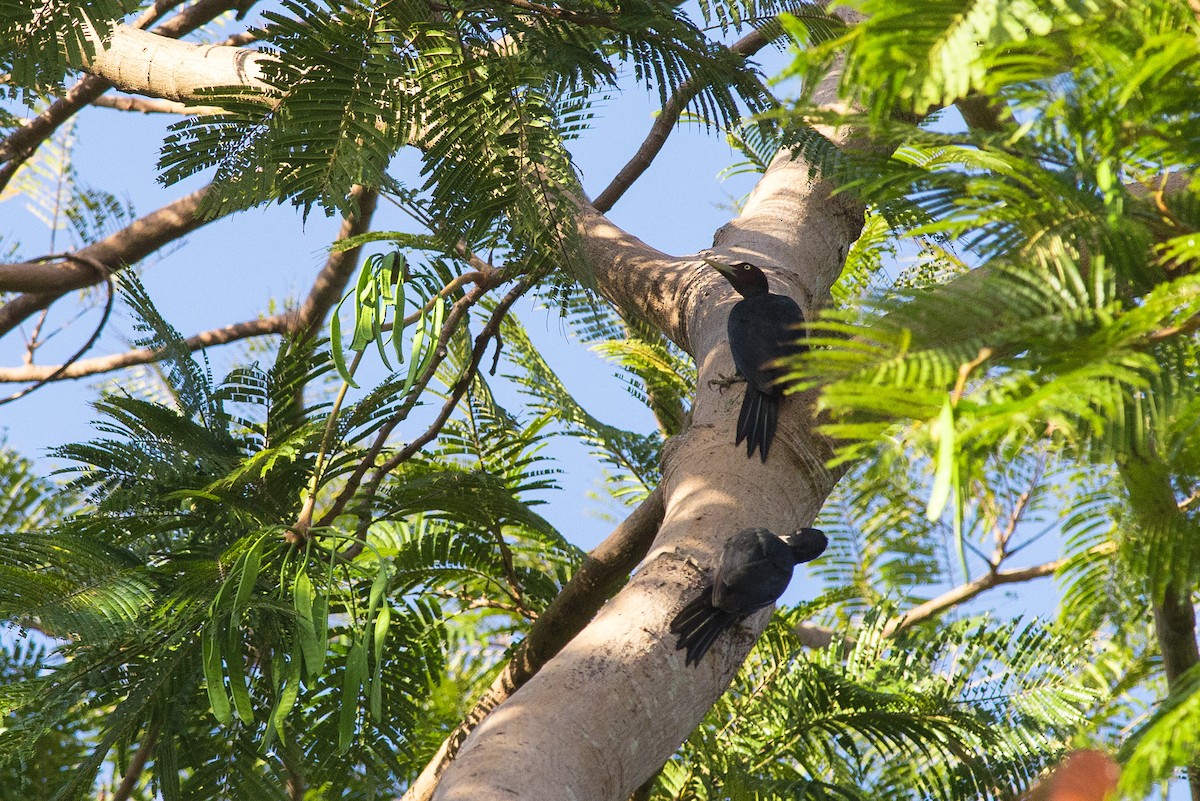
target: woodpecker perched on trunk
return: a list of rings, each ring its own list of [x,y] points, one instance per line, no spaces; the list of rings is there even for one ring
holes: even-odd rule
[[[682,609],[671,622],[670,631],[678,636],[675,649],[686,649],[685,665],[697,664],[720,634],[736,622],[776,601],[788,586],[795,565],[815,559],[825,550],[828,540],[822,531],[814,528],[803,528],[792,534],[781,537],[764,528],[747,528],[735,534],[726,545],[714,578],[704,584],[699,595]]]
[[[721,273],[743,297],[730,311],[727,327],[730,348],[737,371],[746,381],[747,385],[736,429],[736,445],[746,440],[748,458],[757,449],[764,464],[776,429],[779,406],[783,396],[781,381],[784,371],[777,363],[778,359],[803,352],[807,347],[802,343],[804,316],[798,304],[789,297],[769,292],[766,275],[756,266],[743,262],[730,265],[705,258],[705,262]]]

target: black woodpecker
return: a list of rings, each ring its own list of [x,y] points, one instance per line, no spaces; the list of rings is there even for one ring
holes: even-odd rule
[[[726,545],[713,580],[704,584],[699,595],[682,609],[671,622],[670,631],[678,636],[675,649],[687,649],[685,665],[697,664],[720,634],[736,622],[776,601],[788,586],[795,565],[813,560],[822,554],[829,542],[823,532],[814,528],[804,528],[782,538],[763,528],[747,528],[734,535]]]
[[[705,262],[721,273],[743,297],[730,311],[727,326],[730,348],[737,371],[748,383],[737,423],[735,445],[747,440],[747,457],[752,456],[757,448],[764,464],[775,432],[784,387],[780,383],[784,370],[775,364],[777,359],[803,352],[807,347],[801,342],[804,317],[799,305],[789,297],[769,292],[767,278],[759,267],[743,262],[730,265],[705,258]]]

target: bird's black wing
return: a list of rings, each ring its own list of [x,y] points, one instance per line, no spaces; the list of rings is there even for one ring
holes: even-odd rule
[[[797,303],[790,297],[771,293],[743,299],[733,306],[728,319],[728,332],[731,352],[736,368],[749,385],[765,393],[779,392],[778,383],[784,372],[771,362],[803,351],[803,314]]]
[[[783,593],[791,579],[795,562],[792,548],[781,538],[764,528],[744,529],[735,535],[726,546],[715,578],[711,601],[715,608],[743,616],[774,603]]]
[[[720,634],[745,616],[774,602],[783,592],[790,580],[795,562],[791,545],[765,528],[752,528],[740,531],[731,538],[725,547],[713,581],[705,584],[698,595],[677,614],[670,625],[671,632],[677,634],[676,649],[686,649],[685,665],[697,664]]]
[[[735,444],[746,441],[748,457],[758,450],[764,463],[777,425],[779,404],[783,388],[780,383],[784,370],[775,364],[776,360],[803,351],[802,336],[803,315],[797,303],[788,296],[768,294],[746,298],[734,305],[728,320],[728,334],[731,352],[737,370],[746,380],[747,386],[738,420]]]

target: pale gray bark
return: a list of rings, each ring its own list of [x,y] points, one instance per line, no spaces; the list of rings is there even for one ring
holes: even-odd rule
[[[96,54],[80,67],[125,92],[186,103],[211,105],[212,97],[203,92],[214,87],[243,87],[261,92],[270,88],[264,77],[263,65],[274,57],[251,49],[222,45],[204,45],[172,39],[123,25],[115,28],[109,41],[97,44]]]

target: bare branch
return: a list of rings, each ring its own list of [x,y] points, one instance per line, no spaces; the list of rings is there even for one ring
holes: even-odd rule
[[[89,75],[78,82],[61,98],[40,114],[24,124],[0,143],[0,189],[7,185],[17,170],[32,154],[40,144],[52,135],[67,120],[110,88],[112,84],[100,77]],[[236,0],[196,0],[198,1],[155,29],[156,37],[177,38],[190,32],[236,6]],[[147,25],[177,3],[169,0],[151,6],[135,24]],[[137,31],[137,27],[119,26],[117,30]]]
[[[224,113],[225,109],[215,106],[195,106],[175,101],[124,95],[100,95],[91,104],[95,106],[124,111],[130,111],[145,114],[168,114],[188,116],[203,116]]]
[[[883,633],[884,637],[891,637],[907,629],[961,604],[997,587],[1030,581],[1053,575],[1067,560],[1060,559],[1038,565],[1005,571],[994,570],[972,581],[954,588],[939,596],[915,607],[886,623]],[[793,631],[803,646],[812,649],[827,648],[837,635],[834,629],[807,623],[796,626]],[[1114,543],[1103,543],[1091,549],[1090,553],[1107,554],[1115,551]],[[852,646],[854,640],[850,638],[846,642]]]
[[[609,211],[634,182],[645,172],[661,150],[683,111],[687,105],[703,87],[703,81],[689,80],[680,86],[679,90],[665,103],[643,143],[634,155],[592,203],[593,207],[603,213]],[[743,56],[753,55],[769,42],[761,31],[755,30],[730,46],[730,51]]]
[[[1065,558],[1029,567],[1003,571],[994,569],[974,580],[961,585],[904,613],[885,624],[883,636],[891,636],[977,596],[993,588],[1007,584],[1020,583],[1051,575],[1067,562]],[[1103,543],[1090,549],[1092,553],[1112,553],[1115,549],[1115,543]]]
[[[203,91],[214,86],[236,86],[246,88],[246,97],[259,97],[271,87],[263,78],[263,63],[275,59],[269,54],[244,48],[222,45],[203,45],[162,36],[155,32],[146,32],[119,25],[111,37],[82,68],[116,88],[132,93],[182,102],[211,103],[211,98]]]
[[[48,306],[66,292],[98,283],[106,278],[100,271],[85,264],[90,260],[104,266],[107,271],[115,274],[166,244],[212,221],[199,215],[198,210],[209,189],[205,187],[181,198],[135,221],[117,233],[77,251],[74,259],[54,263],[30,262],[15,264],[0,264],[0,291],[21,291],[26,292],[0,307],[0,336],[9,332],[30,315]]]
[[[252,337],[274,334],[296,334],[311,335],[321,325],[333,304],[337,301],[357,266],[361,247],[331,253],[303,304],[295,310],[205,331],[183,340],[190,351],[231,343]],[[163,356],[161,351],[150,349],[135,349],[126,352],[69,363],[64,366],[44,366],[28,364],[21,367],[0,368],[0,383],[77,379],[155,361]],[[343,220],[337,239],[342,241],[367,231],[376,204],[377,192],[356,186],[351,192],[358,200],[360,212],[356,218]],[[92,263],[90,270],[99,274],[107,265],[86,254],[103,242],[66,257],[66,265],[78,259]],[[18,269],[27,265],[0,265],[0,275],[8,268]],[[132,238],[132,242],[141,249],[148,246],[142,239]],[[0,308],[0,318],[4,313],[7,307]],[[129,260],[136,261],[140,256],[131,256]],[[116,259],[115,264],[121,264],[125,259]],[[149,221],[149,216],[138,222]]]
[[[157,0],[152,4],[132,23],[132,27],[140,29],[147,29],[167,13],[182,4],[183,0]]]
[[[1028,505],[1043,477],[1045,466],[1045,453],[1040,453],[1036,467],[1027,487],[1018,497],[1009,513],[1005,526],[995,530],[995,546],[990,564],[998,566],[1010,555],[1009,544],[1028,507]]]
[[[1151,333],[1146,336],[1147,341],[1154,343],[1180,336],[1194,333],[1200,329],[1200,314],[1191,317],[1179,324],[1162,328]]]
[[[153,362],[163,357],[162,351],[150,349],[135,349],[129,351],[75,362],[59,375],[50,378],[61,366],[50,366],[33,365],[9,368],[0,368],[0,383],[8,383],[41,380],[71,380]],[[193,351],[259,336],[289,332],[292,317],[292,313],[282,313],[266,317],[242,322],[198,333],[183,340],[188,349]]]
[[[321,326],[329,311],[342,295],[350,278],[357,268],[362,247],[356,247],[344,251],[332,250],[304,302],[294,314],[290,323],[290,331],[298,334],[311,335]],[[358,216],[344,218],[335,241],[344,241],[368,232],[378,199],[378,190],[356,185],[351,189],[351,197],[357,202]]]
[[[102,317],[88,340],[64,363],[44,377],[37,380],[31,386],[12,394],[0,401],[0,405],[14,401],[32,392],[45,384],[58,379],[74,365],[96,342],[106,326],[114,304],[115,290],[111,276],[106,275],[107,294]],[[34,344],[31,340],[29,353],[31,358]],[[96,265],[99,269],[103,270],[103,265]]]
[[[146,733],[137,750],[127,764],[120,784],[113,793],[111,801],[127,801],[132,795],[137,786],[148,760],[156,745],[161,724],[155,723]]]

